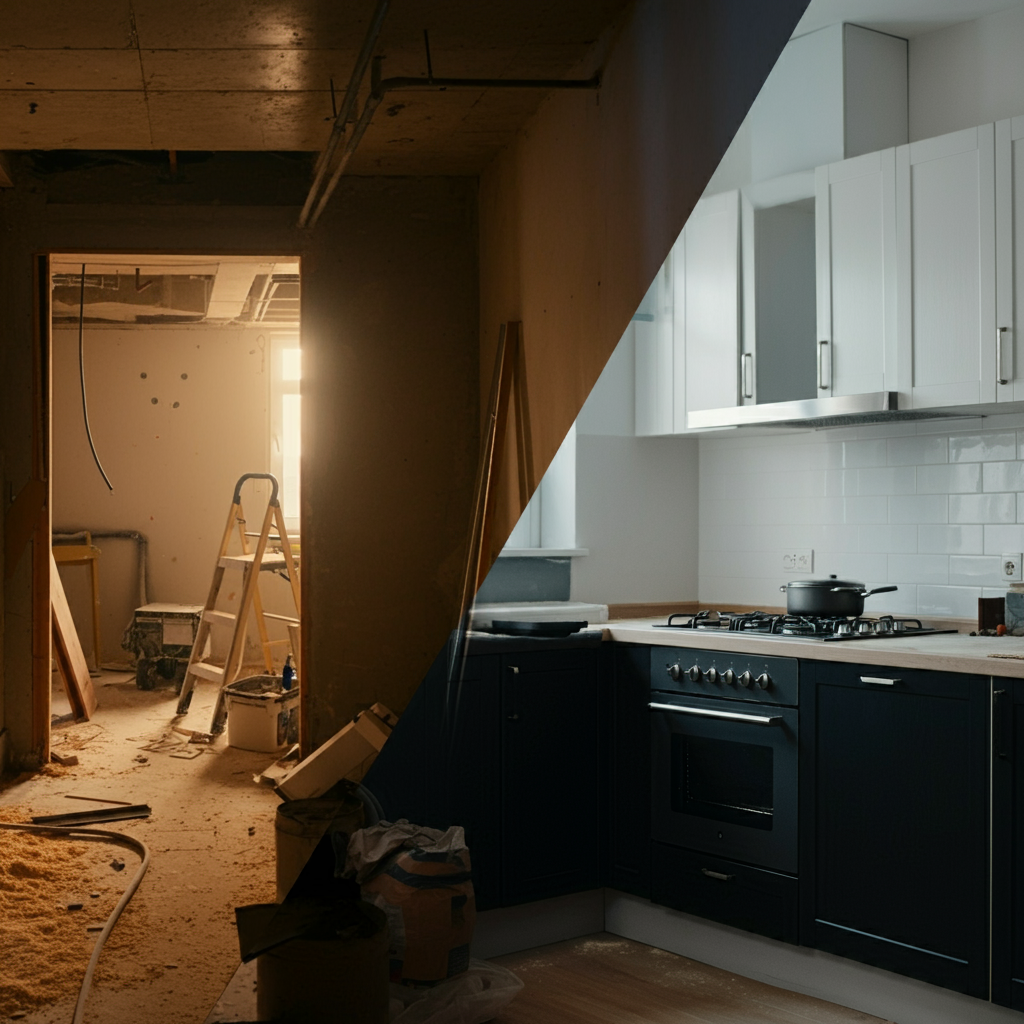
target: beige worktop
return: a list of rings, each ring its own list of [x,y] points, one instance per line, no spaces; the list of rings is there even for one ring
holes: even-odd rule
[[[956,634],[935,634],[919,637],[826,642],[797,638],[758,638],[756,634],[653,628],[653,618],[615,621],[602,624],[605,639],[622,642],[696,649],[874,665],[898,668],[935,670],[989,676],[1024,678],[1024,637],[971,637],[967,631]],[[989,656],[993,654],[1014,655],[1018,659]]]

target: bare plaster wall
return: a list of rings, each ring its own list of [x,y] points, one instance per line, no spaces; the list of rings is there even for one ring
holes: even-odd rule
[[[174,185],[162,184],[158,200],[93,202],[89,191],[76,188],[73,171],[61,176],[61,203],[46,202],[47,180],[15,166],[16,187],[0,194],[0,444],[6,455],[2,491],[5,510],[32,476],[32,253],[157,251],[299,255],[303,261],[304,436],[303,585],[307,631],[305,673],[309,696],[311,740],[319,743],[375,699],[402,710],[455,620],[478,439],[477,187],[473,179],[348,178],[341,185],[313,235],[296,231],[294,206],[231,206],[235,181],[226,176],[218,194],[174,206]],[[26,549],[5,584],[3,700],[12,756],[31,759],[31,558]],[[293,190],[301,203],[304,175]]]
[[[715,169],[807,4],[805,0],[752,4],[738,0],[704,0],[683,4],[670,0],[639,0],[622,24],[580,71],[587,74],[603,66],[601,91],[552,93],[512,146],[499,155],[481,176],[481,362],[481,392],[486,400],[501,321],[523,321],[535,464],[539,475],[549,463]],[[510,430],[490,559],[494,558],[521,512],[516,481],[513,435]]]
[[[91,429],[101,461],[115,488],[111,493],[94,465],[82,417],[77,327],[58,327],[52,332],[53,404],[52,426],[53,530],[57,532],[83,528],[95,531],[136,530],[148,539],[148,601],[196,605],[205,603],[235,481],[244,473],[270,471],[270,328],[227,325],[145,326],[122,328],[86,324],[84,334],[86,377]],[[129,539],[95,539],[102,553],[99,561],[101,646],[104,664],[131,662],[131,655],[120,648],[121,635],[139,602],[137,545]],[[87,567],[69,566],[60,571],[86,655],[92,656],[92,609]],[[290,591],[284,581],[267,575],[260,583],[269,611],[291,612]],[[244,493],[244,508],[255,531],[270,490],[254,482]],[[226,579],[220,606],[230,610],[242,580]],[[226,646],[229,630],[214,630],[215,653]]]

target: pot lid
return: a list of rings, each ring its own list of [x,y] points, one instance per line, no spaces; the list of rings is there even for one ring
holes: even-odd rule
[[[826,579],[813,579],[793,581],[787,584],[788,588],[831,590],[835,588],[852,588],[864,590],[866,586],[861,582],[838,579],[835,575],[831,575]]]

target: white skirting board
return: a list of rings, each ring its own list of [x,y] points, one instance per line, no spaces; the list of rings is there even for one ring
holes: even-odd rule
[[[478,914],[472,942],[472,956],[481,959],[486,959],[551,943],[604,931],[605,907],[604,889],[585,892],[523,905],[486,911]]]
[[[1022,1016],[1018,1012],[833,955],[772,940],[655,905],[644,899],[605,889],[605,930],[762,982],[830,1001],[901,1024],[1021,1024]]]

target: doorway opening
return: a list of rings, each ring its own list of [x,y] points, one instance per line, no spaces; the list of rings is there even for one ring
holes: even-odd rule
[[[49,257],[50,312],[52,539],[57,575],[99,704],[147,707],[150,720],[202,734],[223,727],[222,685],[245,678],[282,675],[286,660],[297,673],[301,665],[301,622],[299,593],[301,420],[300,265],[294,256],[60,254]],[[59,670],[52,679],[51,723],[66,720],[74,711]],[[271,570],[247,574],[239,560],[253,553],[265,532]],[[297,740],[302,688],[275,725]],[[266,511],[278,494],[284,529]],[[271,737],[254,739],[269,751],[276,746]],[[245,582],[251,574],[260,580],[252,595]],[[192,701],[178,706],[183,684]]]

